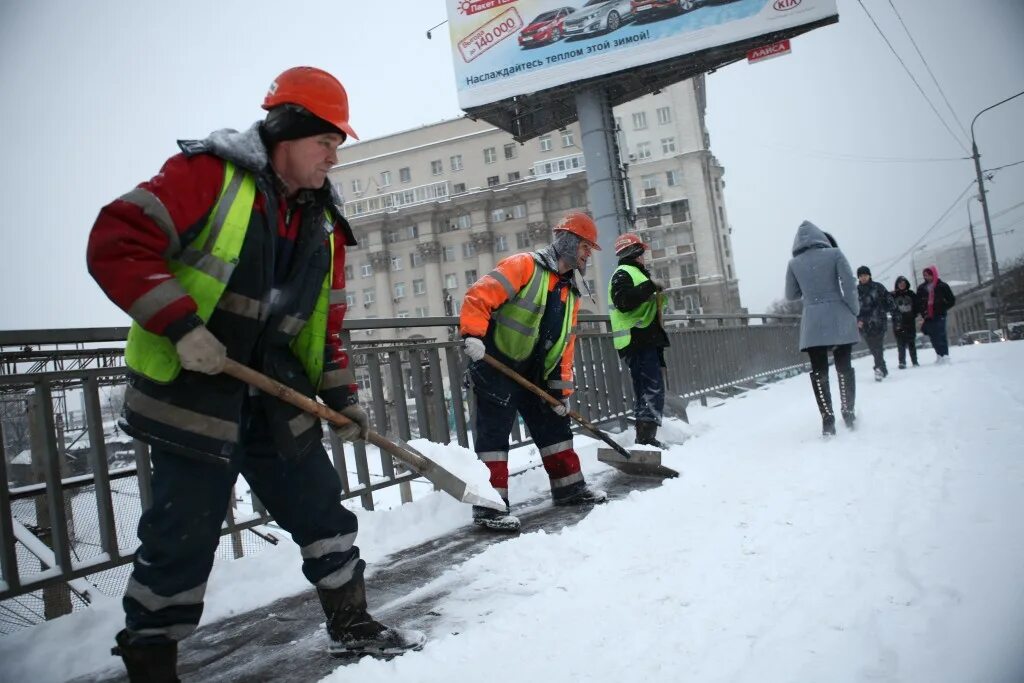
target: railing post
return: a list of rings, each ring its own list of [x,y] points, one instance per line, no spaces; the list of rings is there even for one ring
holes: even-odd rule
[[[20,586],[20,582],[12,519],[12,512],[10,496],[8,486],[7,464],[4,446],[3,424],[0,419],[0,582],[7,585],[0,585],[0,592],[7,590],[17,590]]]
[[[120,555],[113,512],[109,476],[109,468],[102,422],[102,416],[100,407],[98,381],[93,375],[86,379],[84,387],[84,398],[88,436],[90,443],[89,458],[95,484],[95,494],[101,549],[111,559],[117,559]]]

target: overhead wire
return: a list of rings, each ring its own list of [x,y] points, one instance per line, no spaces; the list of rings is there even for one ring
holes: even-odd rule
[[[753,143],[759,146],[793,152],[813,157],[832,160],[874,163],[921,163],[944,162],[957,162],[971,159],[971,157],[892,157],[859,155],[822,150],[804,149],[795,146],[767,143]]]
[[[966,139],[970,137],[965,127],[957,115],[919,47],[909,30],[907,26],[892,0],[888,0],[893,11],[907,35],[910,41],[943,99],[946,105],[960,129]]]
[[[1022,164],[1024,164],[1024,160],[1019,161],[984,170],[983,173],[991,173],[1008,168]]]
[[[950,127],[907,66],[894,47],[864,4],[862,0],[856,0],[870,20],[879,34],[890,49],[929,106],[958,145],[963,149],[965,153],[969,153],[967,147],[957,136]]]

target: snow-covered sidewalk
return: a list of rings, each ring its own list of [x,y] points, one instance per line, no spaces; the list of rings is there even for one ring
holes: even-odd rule
[[[692,425],[669,424],[662,434],[689,441],[666,452],[665,462],[683,473],[663,486],[595,509],[584,521],[557,534],[531,533],[497,544],[425,586],[423,591],[447,591],[425,650],[385,662],[366,659],[338,670],[325,681],[449,682],[472,677],[494,682],[553,681],[845,682],[851,681],[1020,683],[1024,676],[1024,401],[1024,342],[954,348],[952,365],[935,367],[927,350],[920,369],[895,371],[882,384],[871,381],[869,359],[857,360],[859,429],[823,442],[808,378],[802,375],[708,408],[690,410]],[[0,680],[55,681],[116,665],[106,653],[121,616],[113,598],[94,608],[0,639]],[[295,548],[287,543],[257,556],[225,564],[212,576],[205,623],[305,589]],[[393,551],[468,523],[469,510],[436,493],[394,510],[361,514],[361,546],[371,565]],[[512,482],[513,503],[544,489],[544,472],[535,469]],[[594,440],[579,438],[587,473],[601,472]]]

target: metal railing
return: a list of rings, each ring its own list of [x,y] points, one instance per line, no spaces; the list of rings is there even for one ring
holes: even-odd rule
[[[0,400],[25,403],[20,419],[28,434],[13,434],[19,415],[7,409],[0,424],[0,606],[17,596],[60,588],[81,595],[84,579],[129,563],[133,558],[135,523],[151,501],[149,447],[120,434],[115,420],[119,404],[110,398],[124,386],[125,371],[120,353],[127,328],[0,332]],[[437,339],[349,342],[350,354],[364,385],[360,395],[376,431],[406,440],[421,438],[469,447],[476,407],[464,380],[466,362],[455,336],[458,318],[349,320],[347,330],[414,328],[437,330]],[[798,316],[668,315],[665,322],[672,346],[667,350],[668,385],[672,395],[701,399],[722,389],[799,368],[806,360],[797,350]],[[574,407],[591,422],[625,429],[634,402],[631,383],[613,346],[606,316],[582,315],[574,359],[577,388]],[[342,500],[357,499],[366,510],[374,509],[374,492],[397,485],[401,502],[412,501],[412,483],[418,476],[401,468],[386,453],[369,452],[364,442],[344,446],[327,430],[330,451],[342,486]],[[250,513],[230,509],[221,532],[230,537],[233,557],[244,553],[241,534],[271,520],[258,500],[252,497]],[[530,444],[529,436],[517,421],[510,436],[513,447]],[[66,600],[62,608],[47,604],[46,617],[71,609]],[[77,397],[82,411],[72,409]],[[5,453],[4,445],[20,452]]]

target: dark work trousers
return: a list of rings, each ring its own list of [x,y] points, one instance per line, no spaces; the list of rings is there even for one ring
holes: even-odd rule
[[[830,347],[824,346],[806,348],[813,371],[827,373],[828,369],[828,352]],[[832,346],[833,359],[837,372],[840,372],[851,369],[851,356],[852,344]]]
[[[884,330],[880,333],[864,333],[863,337],[874,359],[874,369],[879,369],[886,373],[887,369],[884,357],[884,342],[885,334]]]
[[[909,334],[900,334],[896,335],[897,346],[898,350],[898,360],[900,366],[905,366],[907,353],[909,350],[909,355],[912,365],[918,365],[916,342],[916,336],[913,332]]]
[[[585,487],[578,456],[573,449],[570,418],[557,415],[547,403],[524,388],[515,385],[507,405],[497,401],[475,389],[477,408],[474,438],[474,447],[479,459],[485,463],[490,472],[490,483],[508,502],[508,455],[511,432],[517,413],[522,417],[539,452],[550,481],[553,498],[557,501],[573,496]]]
[[[634,416],[637,422],[654,422],[661,426],[665,399],[665,389],[663,373],[658,348],[649,347],[627,352],[624,356],[629,368],[634,392]]]
[[[932,318],[924,320],[922,327],[922,332],[930,338],[933,347],[939,357],[948,356],[949,352],[946,325],[946,315],[937,315]]]
[[[203,598],[235,481],[240,473],[271,515],[301,548],[303,573],[310,582],[324,588],[336,588],[348,582],[361,561],[355,542],[358,518],[340,504],[341,482],[324,448],[320,444],[299,462],[278,458],[263,424],[255,424],[256,416],[252,415],[242,443],[237,447],[229,466],[190,458],[153,447],[152,506],[142,514],[137,531],[141,544],[137,552],[132,573],[123,602],[130,642],[146,644],[180,640],[195,630],[203,609]]]

